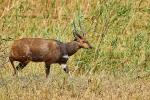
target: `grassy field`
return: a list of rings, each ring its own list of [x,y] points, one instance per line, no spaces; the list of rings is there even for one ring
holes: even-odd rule
[[[0,99],[3,100],[76,100],[150,100],[150,0],[0,0]],[[54,64],[51,69],[51,76],[47,79],[45,78],[44,65],[43,63],[31,63],[25,68],[19,72],[19,76],[17,77],[12,76],[13,70],[8,60],[8,57],[10,46],[14,40],[26,37],[37,37],[57,39],[63,42],[67,42],[73,40],[72,32],[73,28],[72,21],[74,20],[80,31],[79,22],[80,21],[83,29],[86,33],[86,38],[95,49],[89,50],[81,50],[79,51],[69,59],[68,64],[72,77],[70,77],[61,69],[59,65]]]

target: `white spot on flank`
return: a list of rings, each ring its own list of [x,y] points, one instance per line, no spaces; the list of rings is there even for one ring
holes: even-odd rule
[[[69,58],[69,56],[67,55],[63,55],[63,58]]]
[[[66,69],[67,65],[65,64],[61,64],[61,67],[64,69]]]

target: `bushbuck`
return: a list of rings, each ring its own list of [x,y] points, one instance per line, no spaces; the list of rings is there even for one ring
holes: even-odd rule
[[[45,67],[46,77],[48,77],[50,70],[50,65],[54,63],[57,63],[61,65],[63,69],[66,73],[69,73],[68,67],[67,64],[66,64],[70,56],[71,56],[79,50],[79,49],[84,48],[92,48],[92,47],[87,40],[76,31],[73,32],[74,37],[75,37],[73,41],[66,43],[61,42],[57,40],[52,39],[34,38],[24,38],[17,40],[15,40],[11,47],[9,59],[14,70],[14,76],[17,72],[17,70],[20,70],[24,68],[30,61],[37,62],[45,62]],[[19,63],[16,68],[14,65],[14,61],[18,61]]]

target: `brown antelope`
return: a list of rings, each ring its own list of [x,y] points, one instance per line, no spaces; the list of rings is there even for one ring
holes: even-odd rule
[[[60,64],[65,72],[67,73],[69,72],[68,68],[66,64],[68,60],[69,56],[71,56],[75,53],[81,48],[92,48],[92,47],[85,38],[77,33],[77,31],[75,31],[73,32],[75,39],[72,41],[67,43],[63,43],[57,40],[52,39],[34,38],[24,38],[17,40],[16,39],[12,45],[10,53],[9,59],[14,70],[14,76],[17,72],[17,70],[20,70],[24,68],[30,61],[37,62],[45,62],[45,67],[46,77],[48,77],[50,70],[50,65],[54,63],[56,63]],[[14,66],[14,61],[18,61],[19,63],[17,67]]]

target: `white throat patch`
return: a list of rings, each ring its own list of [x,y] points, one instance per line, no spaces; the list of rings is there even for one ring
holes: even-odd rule
[[[68,59],[70,57],[67,55],[63,55],[63,58]]]

